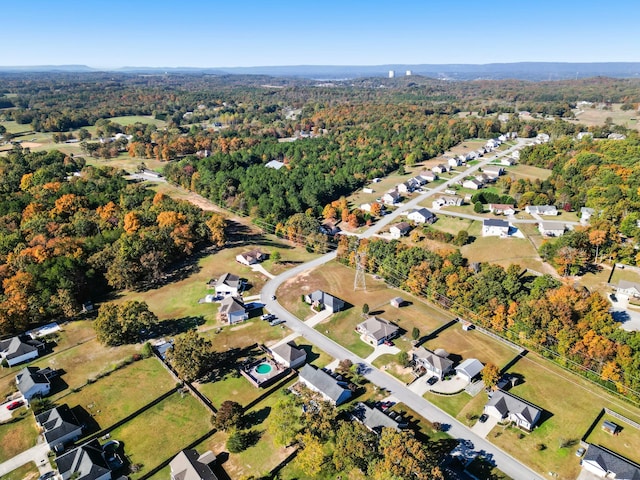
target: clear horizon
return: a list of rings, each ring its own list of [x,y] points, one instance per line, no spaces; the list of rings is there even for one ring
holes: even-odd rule
[[[166,68],[224,68],[280,66],[374,66],[390,64],[472,64],[540,62],[587,63],[640,62],[640,31],[636,25],[640,7],[637,1],[621,0],[612,8],[603,8],[602,2],[554,2],[542,0],[531,6],[490,0],[483,2],[464,0],[453,2],[407,0],[396,6],[379,0],[342,2],[331,0],[316,5],[284,0],[273,4],[251,0],[233,3],[216,1],[203,3],[188,0],[179,4],[165,0],[134,2],[122,0],[86,2],[78,0],[33,0],[25,4],[13,2],[3,6],[3,15],[8,19],[0,33],[0,40],[4,46],[0,66],[85,65],[95,68],[119,68],[124,66]]]

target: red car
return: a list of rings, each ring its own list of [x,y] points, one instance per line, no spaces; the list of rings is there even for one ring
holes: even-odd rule
[[[8,404],[6,408],[9,410],[13,410],[18,408],[24,405],[24,401],[20,400],[16,400],[18,401],[14,401]]]

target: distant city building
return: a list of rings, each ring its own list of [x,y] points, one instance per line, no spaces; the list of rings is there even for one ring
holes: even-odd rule
[[[410,70],[406,70],[406,76],[410,76],[412,75],[412,71]]]
[[[394,78],[395,76],[395,71],[393,70],[389,70],[388,77],[390,78]]]

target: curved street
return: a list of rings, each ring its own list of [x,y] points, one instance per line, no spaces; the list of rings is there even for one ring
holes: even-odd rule
[[[303,272],[320,266],[336,258],[336,252],[331,252],[287,271],[268,281],[261,291],[261,300],[269,311],[286,321],[286,325],[337,360],[349,359],[354,363],[364,365],[365,376],[369,381],[388,392],[429,421],[438,422],[446,426],[448,434],[465,443],[491,461],[502,471],[514,479],[523,480],[543,480],[541,476],[508,454],[475,433],[457,420],[412,391],[407,386],[391,376],[381,371],[353,353],[304,323],[279,304],[276,298],[276,292],[281,284]],[[446,183],[432,189],[404,204],[358,236],[362,238],[369,238],[391,223],[408,210],[415,207],[426,198],[442,191],[448,187]],[[486,159],[462,172],[449,182],[453,182],[462,179],[496,158]],[[525,142],[520,139],[517,145],[499,154],[498,157],[507,155]]]

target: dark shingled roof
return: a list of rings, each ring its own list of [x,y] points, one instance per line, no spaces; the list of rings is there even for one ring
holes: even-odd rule
[[[60,474],[67,478],[75,473],[79,474],[76,480],[95,480],[106,474],[110,470],[103,456],[103,450],[96,438],[58,457],[56,461]]]
[[[631,480],[640,480],[640,466],[627,459],[596,445],[589,445],[587,452],[583,458],[583,462],[588,461],[596,463],[605,471],[614,473],[616,479]]]
[[[49,445],[56,444],[58,440],[80,428],[80,424],[68,405],[64,404],[47,411],[36,416],[36,421],[44,430],[44,437]]]
[[[209,459],[211,456],[206,453],[201,456],[195,449],[184,449],[170,461],[171,477],[174,480],[218,480],[218,478],[213,472],[207,463],[199,460]]]

